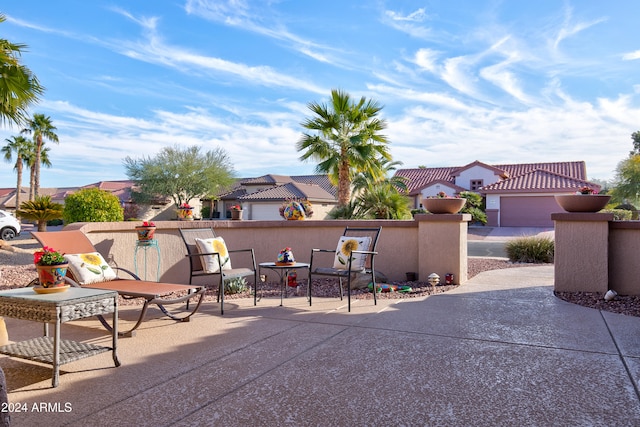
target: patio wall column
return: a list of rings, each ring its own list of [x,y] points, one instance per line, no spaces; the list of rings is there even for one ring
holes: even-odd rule
[[[555,224],[554,287],[555,291],[564,292],[608,292],[608,283],[609,221],[613,221],[613,213],[553,213],[551,217]]]
[[[461,284],[467,282],[467,233],[468,223],[471,219],[471,214],[420,214],[415,216],[415,220],[419,222],[418,233],[418,272],[420,281],[426,281],[431,272],[439,275],[442,283],[444,283],[446,274],[450,273],[454,274],[454,284]]]

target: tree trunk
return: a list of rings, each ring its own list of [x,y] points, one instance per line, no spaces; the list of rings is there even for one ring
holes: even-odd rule
[[[36,148],[35,165],[34,164],[35,169],[34,180],[34,199],[39,196],[40,178],[40,174],[41,154],[43,142],[42,139],[42,134],[37,136]]]
[[[47,227],[47,221],[45,220],[38,220],[37,224],[38,232],[45,232]]]
[[[17,175],[17,184],[16,188],[15,205],[16,210],[19,209],[20,205],[21,186],[22,178],[22,171],[23,167],[22,162],[22,158],[18,157],[16,165]]]
[[[35,200],[34,196],[35,180],[35,171],[34,166],[31,166],[30,171],[30,180],[29,197],[29,201],[33,201]]]

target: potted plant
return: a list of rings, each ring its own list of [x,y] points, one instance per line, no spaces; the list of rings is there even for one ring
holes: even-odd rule
[[[68,264],[63,254],[49,247],[45,246],[41,251],[36,251],[34,254],[34,261],[38,274],[38,278],[40,286],[45,289],[50,288],[63,287],[65,282],[64,278],[67,272]]]
[[[153,240],[156,228],[155,222],[148,221],[144,221],[141,226],[136,226],[135,229],[137,234],[137,238],[139,242],[147,243]]]
[[[300,199],[292,198],[287,200],[279,207],[279,212],[282,217],[287,220],[303,220],[307,218],[311,218],[313,214],[312,204],[306,199]]]
[[[177,212],[179,220],[186,221],[192,221],[193,219],[193,207],[191,206],[187,203],[182,203],[178,208]]]
[[[454,214],[459,212],[464,206],[467,200],[458,196],[448,196],[444,191],[440,191],[437,195],[423,199],[423,207],[429,212],[433,214]]]
[[[583,186],[577,190],[575,194],[555,195],[554,197],[558,205],[567,212],[583,212],[592,213],[600,211],[604,208],[611,198],[611,196],[598,194],[598,191],[591,187]]]
[[[231,217],[232,220],[242,220],[243,211],[241,205],[234,205],[230,207]]]

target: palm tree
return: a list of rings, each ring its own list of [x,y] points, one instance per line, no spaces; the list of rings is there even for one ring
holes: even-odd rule
[[[377,219],[406,219],[411,218],[410,199],[404,195],[399,193],[395,188],[389,185],[382,185],[370,188],[358,197],[358,203],[363,211],[367,214]]]
[[[58,129],[51,124],[51,118],[42,114],[34,114],[33,119],[27,121],[27,128],[23,129],[21,133],[32,133],[35,146],[35,157],[33,165],[35,167],[33,188],[35,197],[39,196],[40,180],[40,166],[42,163],[41,157],[43,149],[44,139],[47,139],[56,143],[59,143],[58,136],[54,131]]]
[[[12,160],[13,153],[15,153],[16,160],[14,164],[14,168],[17,174],[17,178],[15,202],[16,209],[18,209],[20,205],[20,199],[21,193],[23,168],[30,153],[30,142],[25,138],[21,136],[14,136],[5,140],[8,144],[0,149],[4,155],[4,157],[7,162],[11,162]]]
[[[46,227],[47,221],[58,219],[62,219],[63,215],[63,205],[52,201],[50,196],[39,196],[35,198],[35,200],[22,203],[16,213],[22,218],[30,220],[36,220],[38,231],[46,231]]]
[[[12,43],[5,39],[0,39],[0,121],[3,123],[9,122],[19,124],[27,119],[27,107],[31,104],[37,102],[44,89],[30,69],[20,64],[19,58],[22,51],[26,46],[21,44]],[[4,15],[0,14],[0,24],[6,20]]]
[[[320,161],[315,170],[320,173],[327,173],[332,182],[338,186],[338,206],[346,206],[351,198],[351,183],[357,173],[365,171],[375,174],[379,172],[378,164],[381,159],[392,159],[387,146],[387,138],[379,132],[386,128],[386,122],[376,117],[382,108],[377,102],[362,97],[356,104],[346,92],[334,89],[331,93],[331,101],[329,105],[312,102],[307,106],[316,117],[308,118],[301,124],[305,128],[315,132],[314,136],[305,132],[297,144],[297,151],[304,151],[300,159],[304,161],[311,159]]]

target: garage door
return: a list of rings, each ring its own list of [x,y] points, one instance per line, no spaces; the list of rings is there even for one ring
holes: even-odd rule
[[[551,219],[551,213],[562,211],[555,201],[554,196],[522,196],[506,197],[502,196],[500,200],[500,226],[506,227],[510,226],[525,227],[553,227],[554,225]]]

